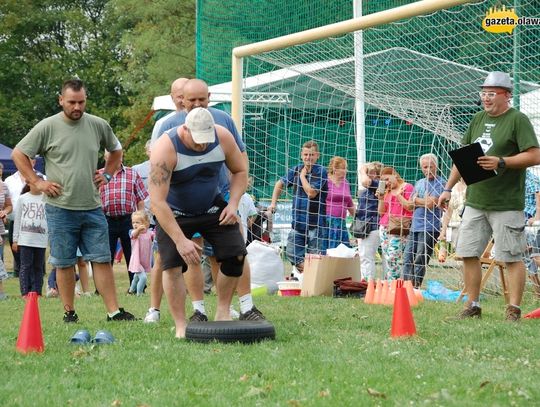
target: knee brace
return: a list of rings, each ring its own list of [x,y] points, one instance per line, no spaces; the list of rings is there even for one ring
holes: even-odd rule
[[[221,272],[225,275],[229,277],[241,277],[243,270],[243,265],[245,260],[245,256],[242,256],[240,260],[237,256],[224,259],[221,263]]]

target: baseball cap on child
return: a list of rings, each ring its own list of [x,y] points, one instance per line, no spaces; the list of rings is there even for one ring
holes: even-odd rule
[[[185,122],[186,126],[190,131],[194,142],[198,144],[211,143],[215,142],[215,124],[211,114],[206,108],[195,108],[188,113]]]

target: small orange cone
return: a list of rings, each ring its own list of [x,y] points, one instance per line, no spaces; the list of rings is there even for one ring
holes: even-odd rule
[[[26,297],[26,303],[17,341],[16,348],[20,353],[37,352],[44,352],[44,344],[38,305],[38,294],[35,292],[29,292]]]
[[[374,302],[374,296],[375,292],[374,281],[375,280],[371,279],[368,281],[368,285],[365,298],[364,299],[364,303],[369,304],[373,304]]]
[[[382,285],[382,284],[381,280],[377,280],[377,282],[374,293],[374,299],[373,304],[381,304]]]
[[[420,289],[413,289],[415,295],[419,303],[424,301],[424,296],[423,298],[422,290]]]
[[[406,290],[410,306],[414,307],[418,305],[418,301],[414,293],[414,289],[412,285],[412,281],[410,280],[405,280],[404,282],[404,286]]]
[[[394,304],[396,288],[397,286],[397,280],[393,279],[389,284],[387,295],[385,301],[385,305],[392,305]]]
[[[388,294],[389,286],[389,281],[387,280],[383,280],[382,284],[382,288],[380,304],[386,305],[386,302]]]
[[[525,315],[524,318],[528,318],[531,319],[536,318],[540,318],[540,308],[537,309]]]
[[[410,336],[416,334],[416,330],[414,321],[406,290],[403,286],[403,281],[399,280],[397,283],[392,322],[391,333],[392,337]]]

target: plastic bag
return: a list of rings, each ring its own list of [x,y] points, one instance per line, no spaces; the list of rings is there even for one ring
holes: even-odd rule
[[[423,296],[426,300],[441,301],[452,302],[456,302],[459,297],[461,292],[448,289],[440,282],[435,280],[429,280],[427,283],[427,290],[422,291]],[[465,301],[466,297],[465,295],[462,301]]]
[[[327,249],[326,254],[331,257],[349,258],[353,258],[354,257],[358,254],[356,248],[351,248],[342,243],[341,243],[335,248]]]
[[[275,293],[278,289],[277,282],[284,280],[284,267],[283,262],[279,254],[279,249],[274,248],[268,244],[260,241],[254,241],[247,246],[248,255],[247,259],[249,263],[251,272],[251,282],[252,286],[257,286],[266,285],[269,294]]]

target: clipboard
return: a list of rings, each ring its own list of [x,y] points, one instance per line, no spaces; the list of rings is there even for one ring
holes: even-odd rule
[[[480,157],[485,155],[479,142],[477,142],[455,150],[450,151],[449,154],[452,160],[466,184],[469,185],[497,176],[497,172],[494,170],[485,170],[477,164],[477,159]]]

